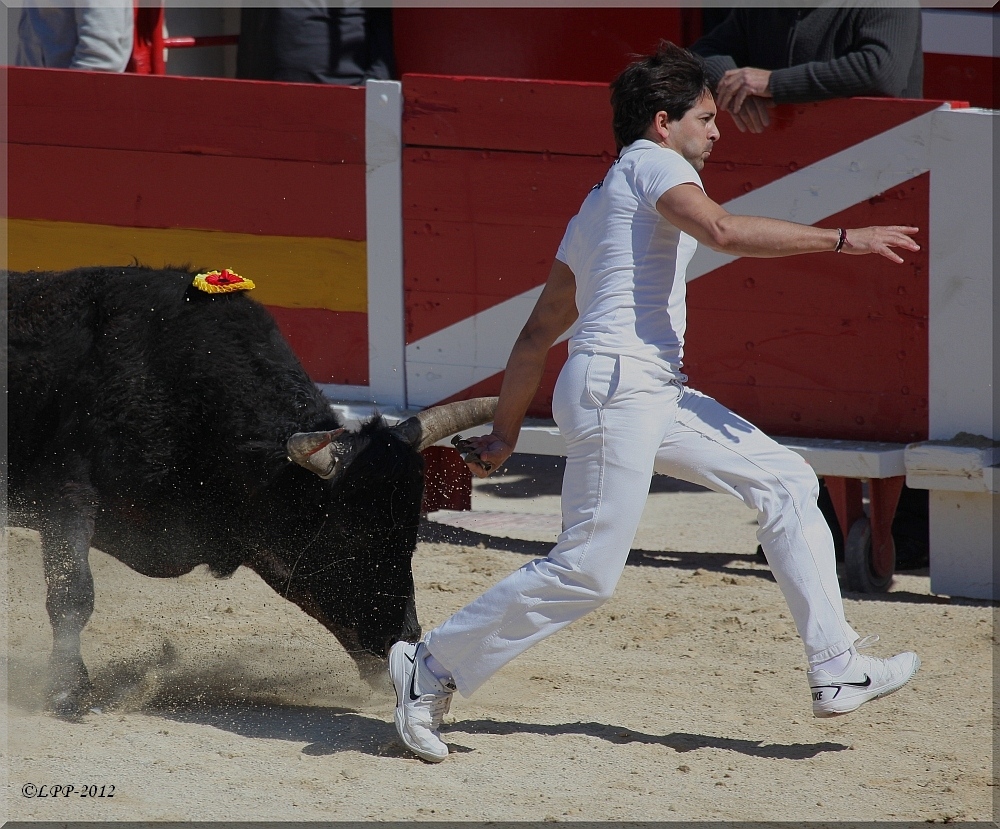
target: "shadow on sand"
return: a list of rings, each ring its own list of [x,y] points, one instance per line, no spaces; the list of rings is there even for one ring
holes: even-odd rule
[[[247,738],[274,739],[306,744],[302,750],[305,755],[319,756],[355,750],[374,756],[411,756],[398,742],[393,723],[343,708],[228,703],[193,707],[165,712],[151,712],[166,719],[215,727]],[[466,753],[473,751],[451,739],[460,733],[494,735],[527,734],[549,737],[576,735],[591,737],[619,745],[636,742],[651,745],[659,745],[680,753],[709,749],[723,750],[766,759],[793,760],[809,759],[821,753],[848,750],[848,745],[833,742],[778,744],[769,744],[761,741],[676,732],[663,735],[648,734],[619,726],[595,722],[540,724],[479,719],[460,721],[444,727],[443,734],[453,753]]]

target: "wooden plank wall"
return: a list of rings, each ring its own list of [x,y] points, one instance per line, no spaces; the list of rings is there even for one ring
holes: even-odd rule
[[[591,186],[600,181],[615,156],[606,86],[582,83],[517,81],[411,75],[404,76],[403,230],[404,235],[407,344],[543,283],[566,224]],[[550,417],[552,386],[566,355],[565,345],[554,347],[543,384],[529,411],[532,416]],[[498,393],[500,379],[495,376],[458,396]],[[511,320],[509,324],[519,329],[525,320]]]
[[[268,306],[316,381],[361,387],[368,382],[365,210],[364,89],[10,68],[9,79],[9,250],[12,269],[53,269],[103,263],[190,264],[206,268],[229,267],[257,281],[256,296]],[[566,223],[615,157],[605,84],[409,75],[404,78],[403,163],[406,341],[408,346],[543,284]],[[692,383],[777,434],[911,442],[927,436],[927,248],[901,266],[870,258],[814,257],[780,260],[735,260],[690,283],[687,369]],[[935,102],[856,99],[779,108],[766,136],[740,134],[724,115],[721,139],[703,175],[709,192],[719,203],[756,192],[846,147],[864,142],[935,108]],[[912,223],[927,229],[929,176],[926,172],[826,218],[824,224]],[[566,355],[562,344],[554,349],[532,415],[549,416],[554,379]],[[457,391],[455,396],[497,392],[499,375]],[[513,316],[502,322],[516,333],[524,320]]]

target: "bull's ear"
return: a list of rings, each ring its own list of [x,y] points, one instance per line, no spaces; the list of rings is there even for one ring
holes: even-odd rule
[[[334,431],[323,432],[297,433],[291,436],[286,443],[286,447],[289,459],[327,480],[333,479],[343,472],[353,459],[358,450],[355,437],[342,428]]]

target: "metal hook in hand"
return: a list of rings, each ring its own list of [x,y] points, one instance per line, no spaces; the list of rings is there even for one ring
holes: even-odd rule
[[[461,453],[463,453],[463,460],[467,463],[475,463],[488,472],[492,470],[493,464],[482,459],[474,445],[468,439],[464,439],[461,435],[455,435],[451,441],[452,445]]]

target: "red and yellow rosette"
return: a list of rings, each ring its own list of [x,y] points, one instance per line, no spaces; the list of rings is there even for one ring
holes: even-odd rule
[[[212,271],[196,275],[193,280],[193,285],[200,290],[210,293],[223,293],[253,289],[255,286],[253,282],[228,269],[220,271]]]

